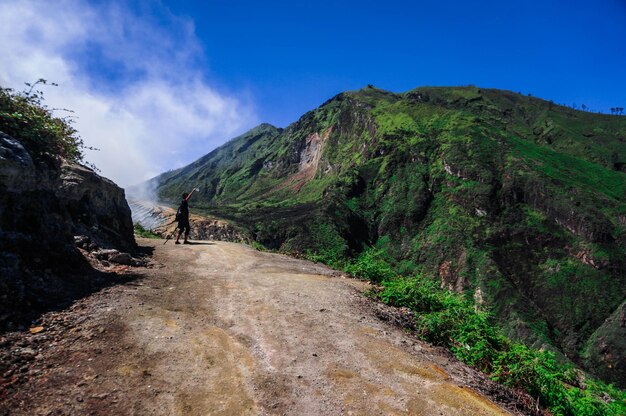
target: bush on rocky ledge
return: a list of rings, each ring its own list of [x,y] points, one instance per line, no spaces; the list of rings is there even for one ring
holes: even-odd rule
[[[57,155],[68,161],[77,163],[84,162],[84,144],[77,131],[72,125],[72,120],[69,116],[64,118],[54,117],[53,110],[44,104],[43,92],[35,89],[43,85],[57,85],[48,82],[44,79],[39,79],[36,83],[26,84],[29,89],[22,92],[17,92],[10,88],[0,87],[0,130],[21,142],[31,155],[36,159],[46,155]]]

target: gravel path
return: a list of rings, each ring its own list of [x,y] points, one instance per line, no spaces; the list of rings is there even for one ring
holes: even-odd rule
[[[19,370],[22,382],[6,387],[0,396],[0,414],[23,415],[129,415],[283,415],[489,415],[509,414],[466,384],[467,379],[476,382],[476,375],[441,351],[420,342],[377,317],[373,303],[361,295],[368,284],[343,277],[323,266],[279,255],[258,252],[240,244],[202,241],[192,245],[163,244],[159,240],[139,240],[140,244],[155,247],[154,261],[162,266],[139,270],[140,276],[131,282],[108,288],[75,303],[72,308],[43,317],[43,330],[9,346],[13,358],[26,350],[33,356],[29,365]]]

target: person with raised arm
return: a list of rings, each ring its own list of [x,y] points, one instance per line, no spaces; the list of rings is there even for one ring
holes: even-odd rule
[[[198,188],[194,188],[190,193],[182,193],[182,201],[177,211],[176,218],[177,223],[178,221],[178,232],[175,244],[180,244],[179,240],[184,230],[184,239],[183,244],[190,244],[188,240],[189,235],[190,231],[189,210],[188,202],[194,192]]]

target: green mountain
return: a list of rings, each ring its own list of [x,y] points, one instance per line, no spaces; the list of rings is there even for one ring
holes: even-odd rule
[[[247,229],[256,241],[272,249],[312,254],[327,262],[341,262],[354,257],[373,245],[399,274],[419,274],[434,278],[443,286],[474,299],[479,308],[492,310],[510,336],[562,354],[600,377],[624,387],[626,373],[626,118],[577,111],[542,100],[505,91],[472,87],[454,88],[420,88],[399,95],[371,87],[338,95],[282,130],[264,123],[187,166],[152,179],[161,199],[175,203],[181,193],[196,186],[201,189],[191,206],[228,219]]]

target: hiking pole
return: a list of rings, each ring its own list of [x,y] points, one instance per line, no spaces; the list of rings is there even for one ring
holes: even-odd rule
[[[173,232],[168,235],[167,236],[164,243],[162,244],[164,245],[171,239],[173,238],[178,228],[178,226],[172,231]]]
[[[168,235],[167,235],[164,243],[162,244],[164,245],[173,237],[175,233],[178,228],[178,226],[176,226],[172,232]],[[178,221],[175,219],[164,227],[167,229],[168,226]]]

